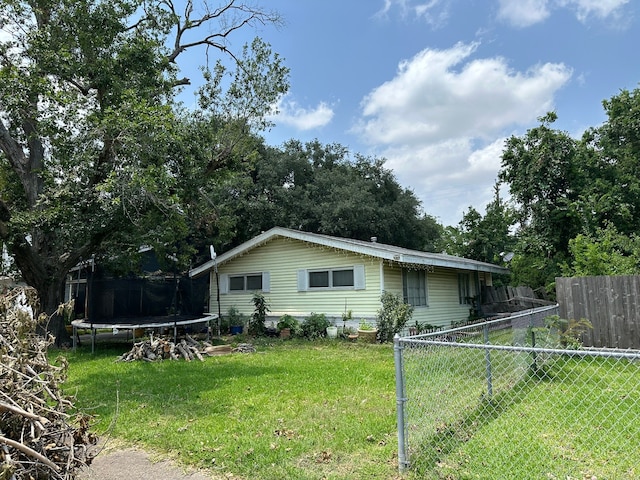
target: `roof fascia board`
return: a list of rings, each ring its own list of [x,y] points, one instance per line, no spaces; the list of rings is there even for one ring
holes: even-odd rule
[[[448,268],[495,273],[508,273],[508,269],[495,265],[452,256],[448,259],[440,255],[430,255],[428,251],[421,255],[410,255],[398,252],[393,246],[372,243],[368,245],[339,238],[293,230],[280,227],[275,227],[221,255],[215,260],[210,260],[189,272],[190,277],[199,275],[214,267],[215,263],[219,265],[247,252],[277,236],[288,238],[332,248],[349,251],[353,253],[369,256],[399,263],[430,266],[438,266]]]

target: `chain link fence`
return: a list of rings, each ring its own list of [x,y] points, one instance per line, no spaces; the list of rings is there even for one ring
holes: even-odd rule
[[[408,475],[428,479],[491,479],[495,478],[534,479],[640,479],[640,350],[580,349],[575,336],[566,335],[556,322],[549,326],[548,317],[557,314],[557,306],[541,308],[478,324],[422,335],[395,339],[395,349],[399,467]]]

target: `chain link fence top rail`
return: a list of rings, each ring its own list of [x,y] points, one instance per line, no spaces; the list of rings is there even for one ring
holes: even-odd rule
[[[425,335],[395,339],[396,381],[398,416],[399,467],[410,477],[429,479],[640,479],[640,351],[628,350],[568,348],[558,332],[545,326],[545,317],[557,314],[557,306],[537,309],[495,320]]]

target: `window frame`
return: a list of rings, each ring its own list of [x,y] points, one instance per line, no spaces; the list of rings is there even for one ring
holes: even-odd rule
[[[317,267],[306,269],[297,269],[297,292],[319,291],[352,290],[357,291],[366,290],[366,270],[364,264],[355,264],[353,265],[344,265],[337,267],[325,267],[317,268]],[[336,286],[310,287],[310,272],[320,272],[347,271],[350,270],[353,272],[353,286]],[[333,277],[330,284],[333,285]]]
[[[325,268],[309,269],[306,271],[307,277],[307,290],[311,290],[315,291],[320,290],[334,290],[355,289],[356,284],[355,273],[355,266],[348,266],[346,267]],[[351,285],[334,285],[334,274],[337,272],[344,272],[346,271],[351,272]],[[316,286],[312,285],[312,274],[327,273],[327,285]]]
[[[415,308],[429,307],[429,298],[427,270],[423,269],[412,269],[402,268],[402,283],[403,301],[408,304],[413,306]],[[413,294],[410,299],[410,292],[417,289],[422,289],[422,295],[417,297],[418,302],[425,302],[423,303],[415,303],[416,298]],[[415,286],[409,285],[409,281],[415,282],[415,279],[411,278],[410,273],[417,273],[417,287]]]
[[[459,304],[462,305],[472,305],[471,294],[471,275],[467,272],[458,272],[458,282]]]
[[[264,274],[260,272],[260,273],[229,274],[228,275],[228,293],[244,293],[258,291],[264,291]],[[253,288],[249,289],[248,286],[249,281],[249,277],[258,277],[260,280],[260,288],[258,289]],[[243,278],[243,289],[232,288],[232,279]]]

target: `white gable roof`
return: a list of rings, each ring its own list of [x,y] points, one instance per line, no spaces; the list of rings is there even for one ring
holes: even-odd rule
[[[305,232],[278,227],[274,227],[231,250],[217,257],[215,261],[219,265],[224,263],[278,237],[288,238],[323,246],[339,249],[406,265],[427,267],[432,266],[500,274],[509,273],[507,268],[491,264],[449,255],[418,251],[390,245]],[[214,260],[211,260],[189,272],[192,277],[210,271],[214,266]]]

